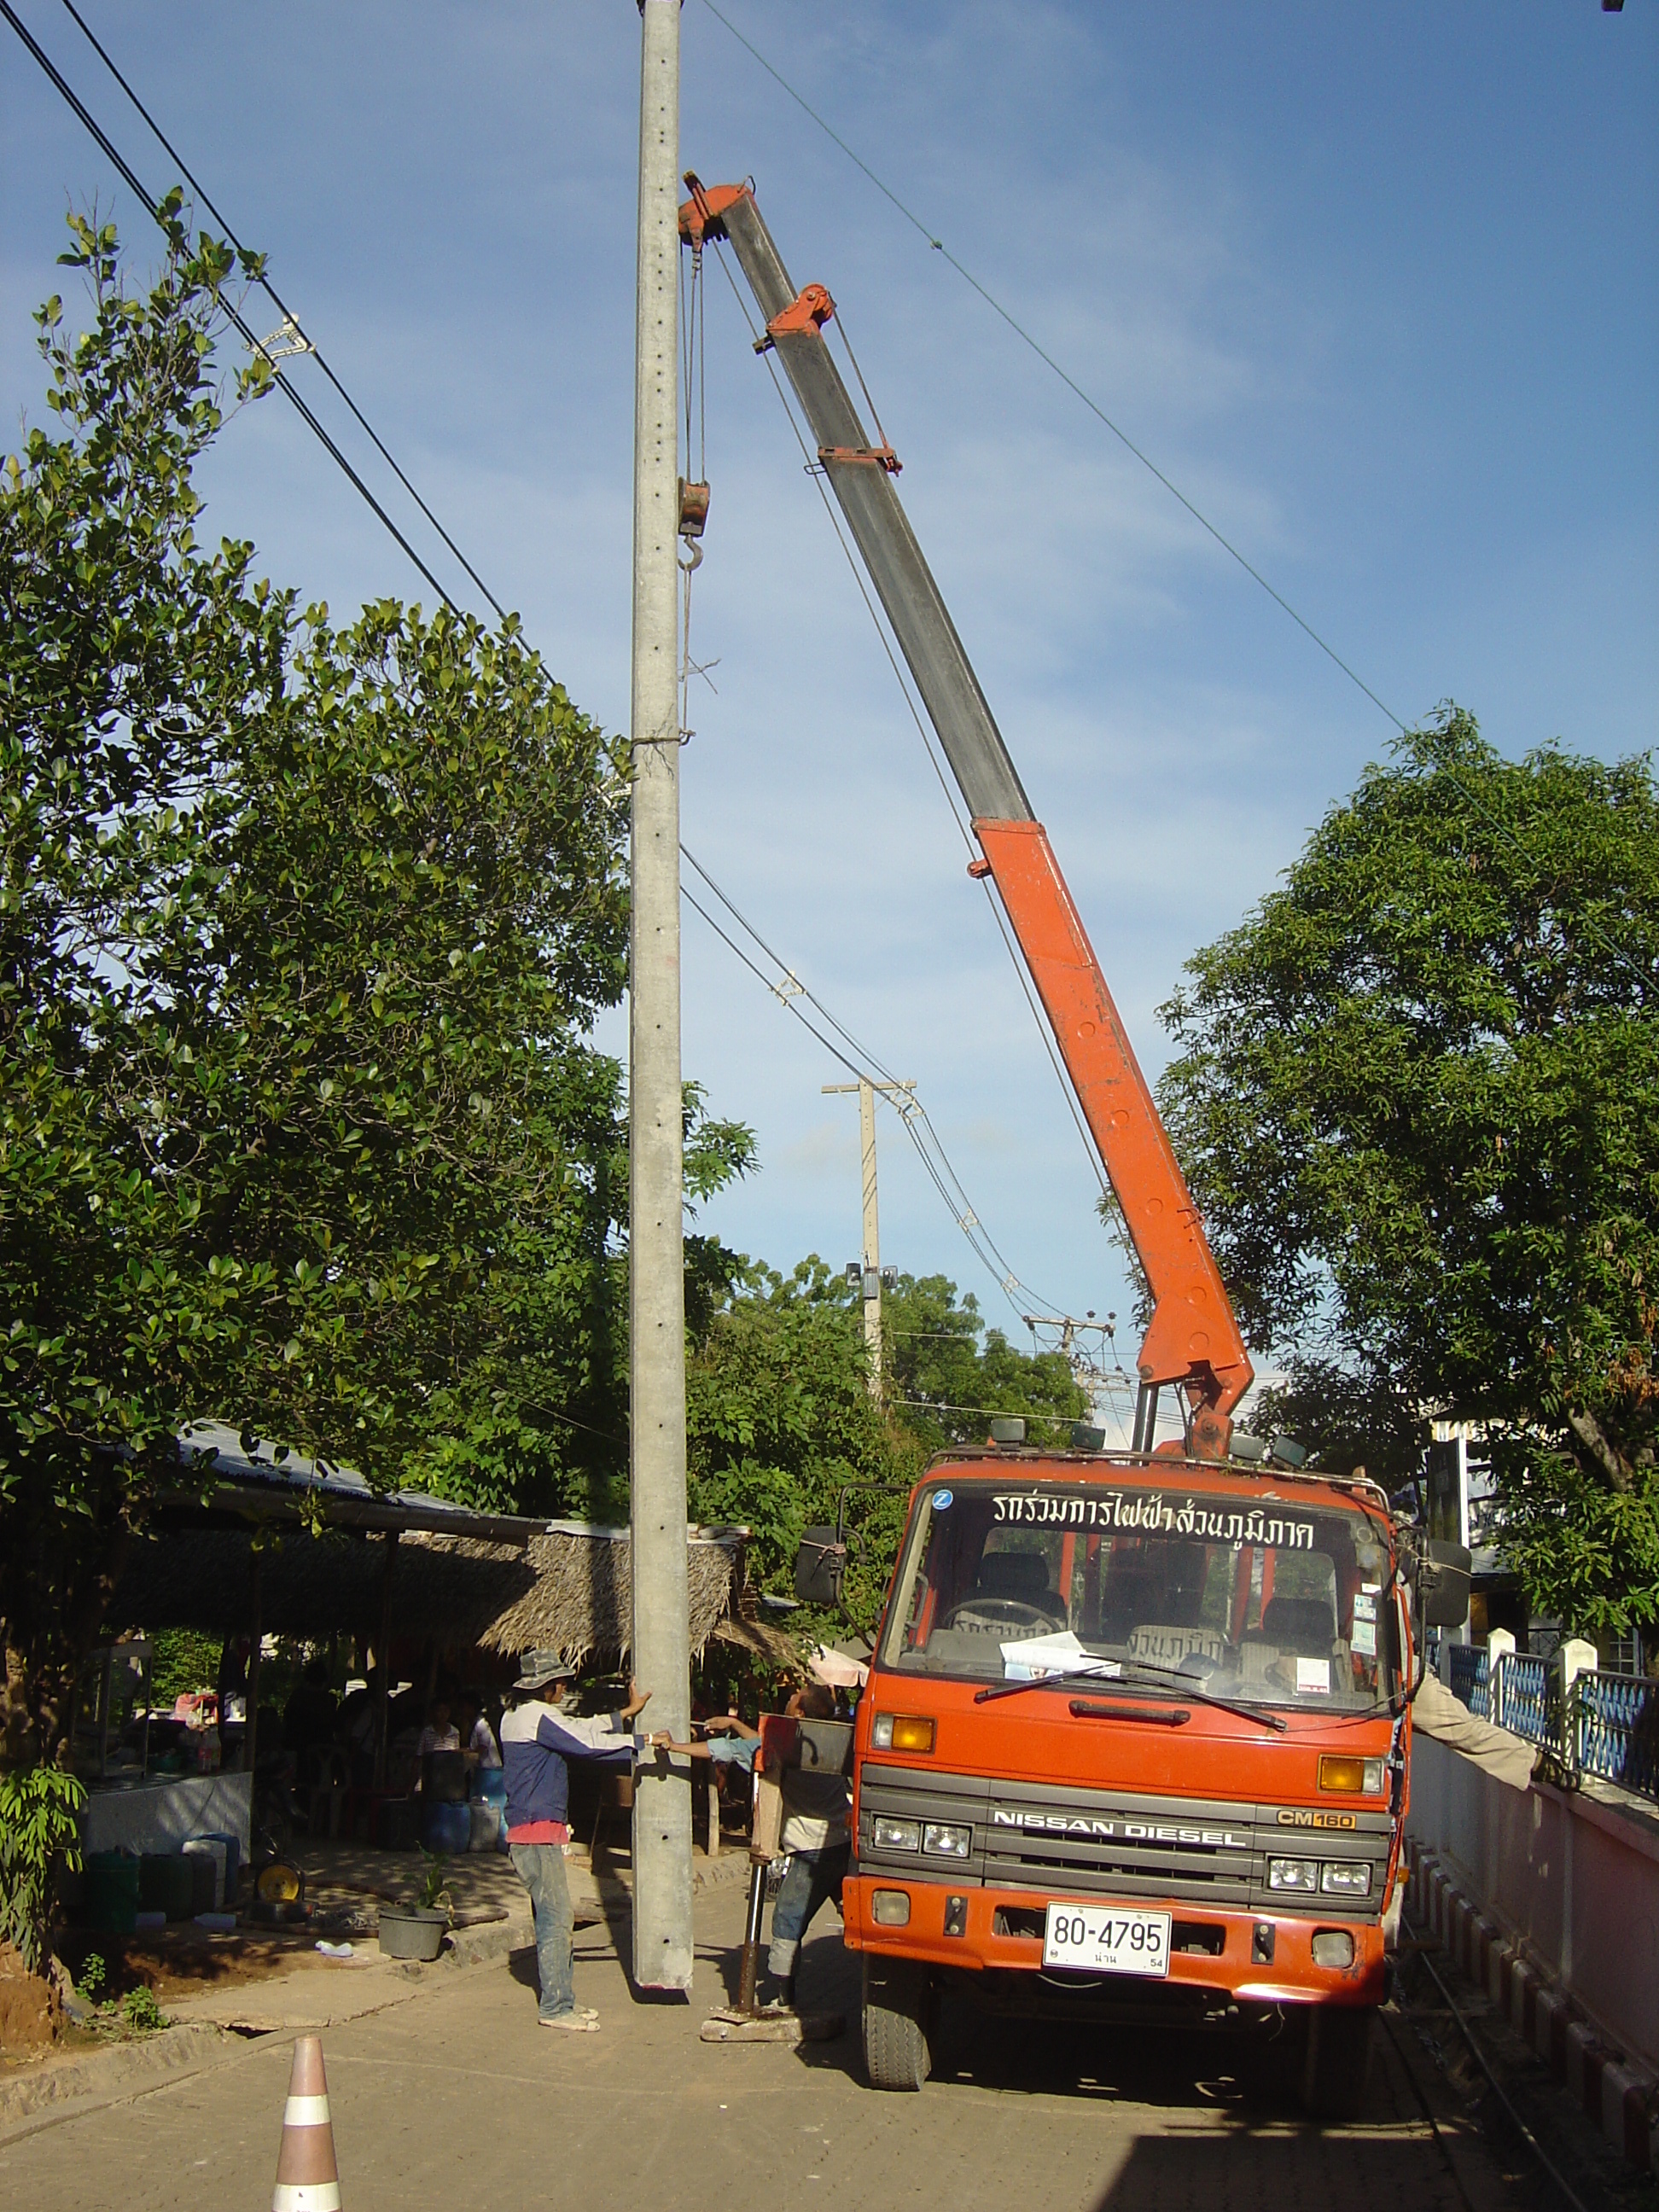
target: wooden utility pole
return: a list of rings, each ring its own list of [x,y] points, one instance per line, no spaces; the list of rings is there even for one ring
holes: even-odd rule
[[[653,1697],[651,1722],[684,1741],[690,1724],[684,1289],[678,832],[679,723],[677,539],[679,522],[678,421],[679,0],[640,0],[642,29],[637,269],[632,705],[631,920],[629,958],[631,1648],[635,1674]],[[633,1805],[633,1966],[637,1987],[687,1990],[693,1970],[690,1790],[688,1775],[661,1761],[638,1772]]]
[[[823,1085],[823,1095],[845,1095],[856,1091],[860,1101],[862,1164],[862,1254],[860,1284],[869,1370],[868,1389],[872,1396],[880,1397],[882,1383],[881,1263],[880,1260],[875,1118],[875,1093],[908,1097],[915,1091],[915,1081],[878,1084],[862,1078],[856,1084]]]

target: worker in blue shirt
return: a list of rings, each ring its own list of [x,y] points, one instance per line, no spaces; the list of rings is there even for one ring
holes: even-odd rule
[[[539,2024],[570,2032],[594,2032],[599,2024],[596,2012],[574,2003],[571,1950],[573,1918],[563,1852],[569,1839],[568,1759],[576,1758],[629,1768],[646,1740],[629,1727],[650,1698],[630,1679],[629,1703],[610,1714],[588,1719],[574,1712],[571,1668],[560,1650],[542,1649],[521,1654],[521,1671],[500,1731],[507,1800],[507,1835],[512,1863],[530,1892],[535,1927],[540,1996]]]

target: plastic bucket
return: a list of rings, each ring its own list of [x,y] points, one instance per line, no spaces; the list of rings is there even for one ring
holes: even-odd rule
[[[471,1808],[465,1802],[440,1802],[427,1806],[423,1808],[421,1827],[422,1843],[428,1850],[452,1855],[465,1852],[471,1848],[472,1828]]]
[[[121,1851],[89,1854],[85,1863],[83,1907],[88,1923],[97,1931],[125,1935],[134,1933],[139,1905],[140,1863],[138,1858]]]
[[[143,1854],[139,1862],[139,1905],[144,1911],[161,1911],[168,1921],[190,1920],[198,1908],[195,1900],[196,1864],[181,1852]]]
[[[211,1870],[211,1893],[204,1903],[198,1901],[197,1911],[219,1911],[234,1905],[234,1889],[227,1889],[228,1854],[224,1838],[218,1836],[199,1836],[185,1840],[182,1853],[198,1865],[204,1863]]]
[[[418,1907],[383,1905],[380,1911],[378,1929],[380,1946],[384,1954],[398,1958],[430,1962],[439,1958],[447,1924],[447,1915],[442,1911]]]
[[[234,1911],[237,1902],[241,1857],[241,1848],[238,1836],[229,1832],[205,1832],[193,1841],[208,1844],[222,1844],[225,1846],[223,1899],[226,1908]]]
[[[467,1763],[465,1754],[459,1751],[434,1751],[427,1753],[423,1761],[422,1794],[427,1800],[464,1801],[467,1796]]]

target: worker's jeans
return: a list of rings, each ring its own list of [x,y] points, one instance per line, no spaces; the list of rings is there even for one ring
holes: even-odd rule
[[[571,1940],[574,1922],[562,1847],[555,1844],[511,1844],[512,1863],[527,1887],[532,1900],[540,1988],[539,2013],[544,2019],[558,2018],[574,2010]]]
[[[850,1857],[850,1843],[844,1843],[820,1851],[795,1853],[792,1857],[774,1907],[768,1964],[770,1972],[781,1979],[787,1979],[794,1972],[799,1945],[818,1910],[832,1896],[838,1905]]]

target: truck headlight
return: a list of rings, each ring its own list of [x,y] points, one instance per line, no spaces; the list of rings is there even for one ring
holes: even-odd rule
[[[1355,1896],[1369,1895],[1372,1869],[1368,1862],[1346,1861],[1324,1863],[1322,1869],[1320,1887],[1324,1893]]]
[[[1270,1890],[1316,1893],[1319,1886],[1319,1863],[1311,1860],[1291,1858],[1271,1858],[1268,1863],[1268,1884]]]
[[[970,1853],[972,1826],[928,1822],[924,1828],[922,1847],[926,1853],[964,1860]]]
[[[921,1848],[921,1829],[919,1821],[880,1814],[873,1816],[872,1837],[873,1849],[916,1852]]]

